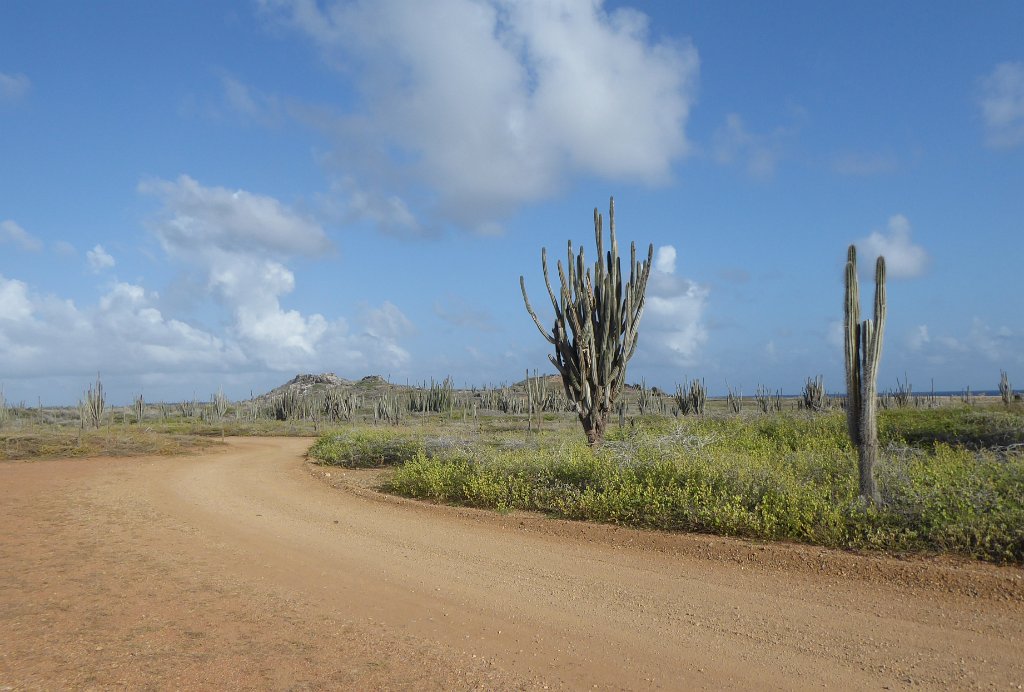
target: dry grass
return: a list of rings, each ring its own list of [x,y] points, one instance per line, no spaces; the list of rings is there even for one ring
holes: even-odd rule
[[[0,430],[0,459],[9,461],[60,458],[104,456],[143,456],[183,454],[207,448],[217,443],[214,438],[191,434],[183,434],[149,428],[111,426],[103,429],[82,431],[64,426],[37,424],[23,424]]]

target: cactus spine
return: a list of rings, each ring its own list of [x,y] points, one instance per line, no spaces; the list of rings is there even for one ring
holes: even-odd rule
[[[566,395],[573,405],[590,445],[596,446],[602,443],[609,415],[625,381],[626,365],[637,345],[638,327],[644,307],[645,291],[653,256],[653,245],[650,245],[646,262],[637,261],[635,244],[631,244],[630,278],[624,287],[615,232],[613,197],[609,209],[610,250],[604,253],[602,217],[595,207],[594,218],[597,258],[592,272],[586,265],[583,247],[574,258],[572,242],[568,243],[567,267],[557,264],[561,287],[558,297],[551,288],[546,255],[546,248],[542,249],[542,265],[546,287],[555,312],[553,331],[548,333],[531,306],[522,275],[520,283],[525,305],[540,332],[557,350],[549,358],[561,375]]]
[[[857,447],[861,497],[866,501],[878,504],[880,499],[873,472],[878,453],[877,400],[877,377],[882,348],[886,314],[885,263],[884,257],[879,256],[876,261],[874,319],[860,321],[860,308],[855,245],[848,248],[848,257],[845,269],[844,342],[845,366],[847,382],[847,416],[848,430],[852,443]]]

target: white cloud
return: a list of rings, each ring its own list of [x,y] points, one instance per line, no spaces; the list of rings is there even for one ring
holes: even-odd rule
[[[95,273],[99,273],[107,269],[114,267],[116,263],[115,259],[98,243],[94,248],[86,252],[87,261],[91,270]]]
[[[42,247],[42,243],[36,238],[31,235],[15,222],[11,220],[5,220],[0,223],[0,244],[7,242],[13,243],[25,250],[32,251],[39,251]]]
[[[986,143],[993,148],[1010,148],[1024,144],[1024,62],[1005,62],[996,66],[991,73],[980,80],[981,88],[980,104],[986,131]]]
[[[28,91],[31,85],[30,79],[25,74],[7,74],[0,71],[0,103],[7,102],[14,102],[21,99]]]
[[[880,255],[885,257],[887,277],[896,278],[906,278],[920,276],[925,271],[929,258],[924,248],[913,243],[911,237],[911,227],[907,218],[899,213],[889,218],[887,235],[879,231],[874,231],[866,238],[860,240],[856,243],[862,254],[861,268],[866,271],[874,271],[874,258]]]
[[[699,63],[696,51],[687,41],[652,40],[644,14],[625,8],[607,10],[595,0],[567,0],[563,2],[443,0],[424,4],[390,0],[368,3],[332,2],[322,8],[311,0],[263,0],[264,7],[311,38],[340,73],[356,81],[363,99],[354,111],[340,117],[309,111],[303,117],[330,132],[339,148],[334,160],[368,197],[350,204],[377,214],[389,209],[421,215],[424,211],[487,233],[519,204],[553,197],[576,174],[651,183],[668,180],[673,162],[690,151],[684,130],[692,102]]]
[[[707,329],[703,321],[709,289],[675,274],[676,252],[672,245],[659,247],[649,280],[637,354],[645,361],[682,366],[689,366],[698,363],[701,347],[707,340]]]
[[[71,301],[31,293],[26,283],[0,276],[0,356],[6,368],[22,376],[80,374],[101,370],[128,373],[166,372],[182,368],[223,370],[243,361],[241,353],[215,336],[176,320],[166,318],[153,304],[155,296],[147,295],[141,286],[118,283],[91,308],[80,308]]]
[[[402,365],[410,357],[396,342],[406,333],[396,328],[406,318],[390,302],[368,313],[366,331],[352,335],[344,318],[331,320],[318,313],[306,315],[282,305],[282,300],[295,289],[296,277],[284,262],[298,255],[315,256],[331,251],[332,246],[321,226],[271,197],[217,187],[206,187],[186,175],[174,182],[150,180],[140,185],[140,191],[160,198],[163,207],[149,225],[165,251],[189,269],[202,274],[204,288],[233,314],[228,335],[250,362],[275,370],[298,370],[341,358],[351,365]]]
[[[674,247],[670,245],[657,247],[654,262],[654,270],[664,274],[674,274],[676,263],[676,251]]]
[[[182,175],[176,181],[148,180],[139,184],[139,192],[159,198],[164,205],[163,214],[152,224],[165,250],[174,255],[207,254],[211,249],[223,252],[262,256],[275,253],[314,255],[330,251],[331,243],[318,223],[293,211],[274,198],[220,187],[205,187],[187,175]]]

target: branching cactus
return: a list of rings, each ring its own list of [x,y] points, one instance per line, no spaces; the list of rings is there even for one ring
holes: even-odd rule
[[[539,331],[555,348],[555,354],[548,356],[561,375],[566,395],[573,406],[591,447],[602,444],[609,415],[624,384],[627,364],[637,345],[638,329],[644,306],[645,292],[653,257],[653,245],[650,246],[646,262],[637,261],[635,244],[631,244],[630,275],[624,286],[615,231],[613,198],[609,210],[610,249],[605,254],[602,217],[595,207],[594,218],[597,258],[592,271],[587,267],[583,249],[574,257],[572,243],[568,243],[567,267],[557,263],[561,289],[557,297],[551,287],[545,247],[542,251],[542,265],[546,287],[555,312],[554,326],[549,334],[530,304],[523,276],[520,281],[524,302]]]
[[[886,314],[885,263],[884,257],[879,256],[876,262],[874,315],[873,320],[860,320],[859,290],[855,246],[850,245],[845,270],[844,345],[847,386],[847,416],[848,430],[852,443],[857,447],[861,497],[868,502],[881,503],[873,472],[878,454],[877,400],[877,377],[882,348]]]
[[[94,428],[99,429],[101,425],[106,404],[103,386],[98,373],[95,386],[90,386],[86,394],[86,409],[90,423]]]

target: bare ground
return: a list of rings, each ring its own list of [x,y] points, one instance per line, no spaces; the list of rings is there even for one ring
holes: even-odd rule
[[[388,497],[371,490],[375,473],[308,468],[302,457],[309,439],[229,439],[226,448],[192,457],[66,460],[0,464],[0,689],[47,688],[502,689],[583,688],[644,689],[977,687],[1019,690],[1024,683],[1024,569],[938,559],[863,556],[802,546],[763,544],[698,535],[674,535],[437,506]]]

